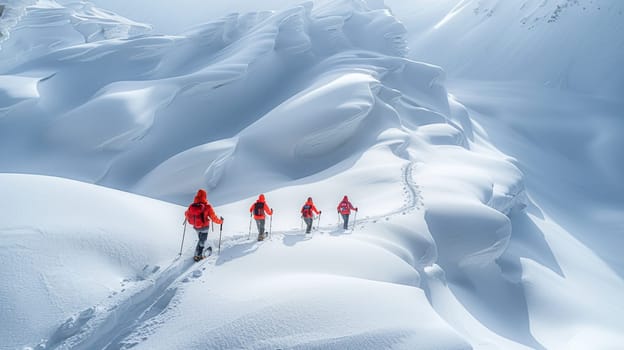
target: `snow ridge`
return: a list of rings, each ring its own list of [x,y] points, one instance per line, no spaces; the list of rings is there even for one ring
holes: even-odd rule
[[[64,2],[27,0],[12,0],[7,3],[1,22],[0,31],[2,35],[0,43],[0,71],[6,71],[24,62],[53,51],[74,45],[116,38],[125,38],[146,33],[150,30],[149,26],[134,22],[110,12],[97,8],[88,2],[80,1],[68,1]]]

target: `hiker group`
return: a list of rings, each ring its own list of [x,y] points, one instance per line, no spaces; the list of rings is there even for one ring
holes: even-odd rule
[[[218,217],[207,199],[207,194],[205,190],[199,189],[193,201],[189,206],[185,213],[185,219],[184,224],[188,223],[192,225],[198,235],[198,241],[195,251],[194,260],[197,261],[203,259],[205,246],[211,222],[221,225],[220,232],[222,232],[223,217]],[[249,209],[250,215],[250,233],[251,231],[251,216],[255,220],[258,232],[257,240],[262,242],[272,230],[266,231],[266,216],[270,215],[272,225],[272,217],[275,211],[269,207],[264,194],[260,194],[257,200],[253,203]],[[318,210],[314,204],[312,197],[308,197],[300,211],[302,219],[306,226],[305,234],[309,234],[311,231],[315,214],[319,216],[319,222],[322,211]],[[352,210],[357,212],[358,208],[353,206],[346,194],[337,206],[337,212],[341,215],[343,222],[343,229],[348,229],[349,219]],[[212,253],[210,246],[208,256]],[[185,242],[183,237],[182,245]],[[181,246],[180,255],[182,250]]]

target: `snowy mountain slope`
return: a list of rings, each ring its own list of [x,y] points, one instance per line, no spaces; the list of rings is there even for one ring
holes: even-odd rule
[[[7,156],[22,161],[29,158],[19,153],[49,148],[34,165],[17,163],[5,157],[1,163],[12,165],[5,170],[27,172],[43,172],[128,189],[142,182],[156,181],[151,171],[166,160],[195,146],[219,140],[221,135],[240,137],[238,149],[242,151],[246,136],[244,129],[288,98],[302,99],[317,86],[337,87],[318,91],[330,93],[340,90],[350,93],[352,86],[361,86],[363,102],[354,101],[352,106],[343,100],[335,101],[345,106],[328,119],[352,113],[354,120],[341,127],[345,131],[331,135],[324,132],[305,142],[323,142],[328,146],[343,144],[355,135],[359,122],[366,114],[356,117],[359,108],[367,109],[374,99],[367,85],[376,84],[374,80],[366,81],[368,75],[398,74],[406,64],[413,66],[413,75],[423,71],[423,85],[441,73],[415,63],[382,57],[364,52],[334,53],[344,49],[379,50],[382,55],[404,52],[401,40],[402,27],[382,12],[365,10],[355,11],[343,4],[337,15],[314,15],[303,7],[293,8],[264,21],[264,14],[229,17],[223,21],[208,24],[191,32],[187,37],[144,37],[122,41],[97,42],[58,50],[8,71],[12,77],[37,77],[37,99],[7,101],[3,122],[14,127],[24,127],[41,136],[30,145],[27,139],[16,142],[3,133],[3,145],[12,151]],[[322,168],[337,163],[351,153],[346,148],[341,156],[329,148],[305,156],[319,158]],[[353,74],[365,78],[358,83],[343,84],[346,69],[359,73],[362,61],[373,61],[366,74]],[[389,37],[380,36],[376,41],[358,41],[354,27],[373,33],[380,27]],[[222,162],[214,162],[205,172],[205,182],[214,185],[223,174],[212,174]],[[261,122],[269,124],[264,132],[281,132],[265,120],[281,118],[280,114],[298,112],[276,109]],[[190,185],[182,195],[170,199],[181,200],[195,190]],[[312,109],[307,118],[317,118],[325,111]],[[347,17],[351,19],[342,32],[334,31]],[[163,138],[169,140],[170,147],[157,147]],[[310,25],[312,37],[300,31]],[[81,90],[72,89],[77,78],[80,82]],[[193,42],[206,42],[207,47],[196,47]],[[338,79],[338,84],[326,85],[327,81]],[[10,96],[20,94],[10,90],[4,93]],[[295,180],[301,174],[286,174]],[[223,98],[236,94],[237,99]],[[18,117],[27,112],[30,118]]]
[[[86,317],[96,310],[88,308],[107,298],[113,290],[115,294],[123,288],[125,278],[139,282],[149,277],[155,267],[169,262],[179,243],[177,232],[162,229],[162,227],[178,227],[181,221],[174,205],[96,186],[62,179],[30,175],[2,174],[0,192],[5,204],[1,213],[2,233],[0,261],[3,267],[0,273],[1,284],[0,299],[2,303],[2,348],[10,349],[25,344],[26,340],[32,341],[49,337],[59,322],[70,315],[88,309],[82,316]]]
[[[48,53],[54,50],[82,43],[138,35],[149,31],[149,26],[132,21],[105,10],[95,7],[91,3],[71,0],[58,2],[54,1],[11,0],[7,2],[0,26],[1,37],[0,42],[0,70],[7,70],[23,62]]]
[[[518,160],[517,164],[526,174],[527,187],[543,208],[576,237],[620,271],[622,263],[616,248],[624,228],[624,223],[618,213],[622,211],[621,200],[624,194],[620,179],[624,176],[624,170],[616,159],[622,158],[620,134],[624,127],[621,121],[622,75],[618,65],[623,53],[621,15],[623,11],[620,1],[555,1],[514,3],[490,1],[422,1],[423,8],[411,7],[402,2],[389,0],[394,13],[409,29],[410,57],[424,59],[444,67],[451,77],[448,85],[452,94],[469,108],[471,117],[479,121],[495,145]],[[565,75],[578,77],[575,84],[562,80],[556,84]],[[443,37],[451,41],[456,44],[444,46],[438,41]],[[502,41],[491,33],[501,33]],[[475,49],[486,44],[487,50]]]
[[[176,2],[175,6],[168,6],[165,12],[161,6],[154,6],[150,0],[134,0],[130,2],[123,0],[96,0],[91,2],[100,7],[108,9],[129,18],[152,25],[154,34],[179,34],[200,23],[208,22],[218,18],[225,17],[233,13],[244,13],[259,12],[269,10],[277,11],[296,6],[304,2],[296,0],[266,0],[261,2],[245,0],[232,0],[225,2],[216,1],[208,2],[193,0],[181,0]]]
[[[526,176],[526,185],[537,202],[572,234],[610,264],[615,271],[621,273],[623,264],[618,248],[624,229],[624,224],[620,214],[623,209],[624,188],[620,180],[624,173],[624,169],[619,161],[623,156],[624,146],[619,135],[624,128],[621,112],[624,107],[620,101],[522,84],[465,82],[454,82],[449,89],[470,108],[470,113],[488,132],[489,138],[504,151],[522,160],[521,167]],[[565,206],[560,205],[562,200],[566,202]]]
[[[517,349],[610,347],[622,343],[622,271],[573,234],[526,193],[521,163],[492,147],[488,113],[462,107],[462,97],[478,107],[471,95],[448,96],[442,69],[404,58],[406,30],[379,2],[332,1],[321,4],[307,4],[275,13],[237,14],[202,25],[179,36],[144,36],[75,45],[37,55],[4,72],[0,80],[2,107],[0,168],[5,172],[44,173],[99,183],[186,204],[197,187],[206,187],[219,215],[226,217],[221,254],[193,266],[188,260],[196,238],[189,228],[182,260],[172,261],[178,250],[184,208],[109,189],[57,178],[11,174],[2,175],[2,197],[12,204],[0,220],[3,269],[2,305],[6,305],[0,324],[31,323],[34,327],[3,328],[1,347],[76,348],[278,348]],[[264,243],[250,242],[248,209],[258,192],[264,192],[277,215],[270,223],[272,239]],[[299,206],[310,194],[323,212],[319,229],[309,238],[300,233]],[[357,230],[345,232],[337,227],[334,207],[346,192],[359,208]],[[49,242],[40,259],[50,263],[22,266],[34,254],[27,247],[43,244]],[[28,216],[28,207],[46,216]],[[48,199],[30,203],[30,197]]]
[[[510,1],[488,0],[444,1],[419,0],[422,10],[406,2],[389,0],[389,4],[399,20],[406,23],[411,58],[439,65],[453,78],[502,81],[507,80],[529,81],[548,86],[610,96],[621,96],[624,91],[624,76],[619,66],[624,57],[624,3],[616,0],[551,0]],[[428,23],[428,27],[423,27],[422,23]]]
[[[553,87],[570,88],[575,90],[611,96],[621,96],[624,79],[618,65],[624,53],[624,45],[622,41],[624,8],[620,0],[528,0],[519,2],[494,0],[420,0],[416,1],[386,0],[386,4],[397,18],[406,25],[411,58],[439,65],[453,78],[485,80],[511,80],[534,81]],[[246,12],[268,8],[279,9],[300,4],[298,0],[280,0],[264,1],[263,5],[243,0],[208,5],[194,0],[181,1],[174,11],[183,21],[169,21],[170,13],[147,5],[148,0],[131,2],[110,1],[100,4],[154,24],[157,31],[178,33],[194,23],[198,23],[237,11]]]

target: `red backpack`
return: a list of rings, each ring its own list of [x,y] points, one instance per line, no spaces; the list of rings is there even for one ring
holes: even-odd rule
[[[188,208],[188,209],[185,213],[186,218],[190,224],[197,228],[204,227],[208,226],[210,222],[208,215],[210,205],[203,203],[192,203]]]

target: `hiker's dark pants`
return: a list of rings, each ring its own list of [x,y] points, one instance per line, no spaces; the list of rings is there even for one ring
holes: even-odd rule
[[[304,217],[303,219],[306,224],[306,233],[310,233],[310,232],[312,228],[313,218],[308,218]]]
[[[203,228],[196,229],[198,236],[198,242],[196,246],[195,252],[195,256],[202,256],[207,238],[209,229],[209,227],[201,227]]]
[[[344,230],[348,229],[348,223],[350,214],[341,214],[342,217],[344,222],[343,227]]]
[[[256,221],[258,232],[258,234],[259,236],[264,234],[265,230],[265,219],[255,219]]]

